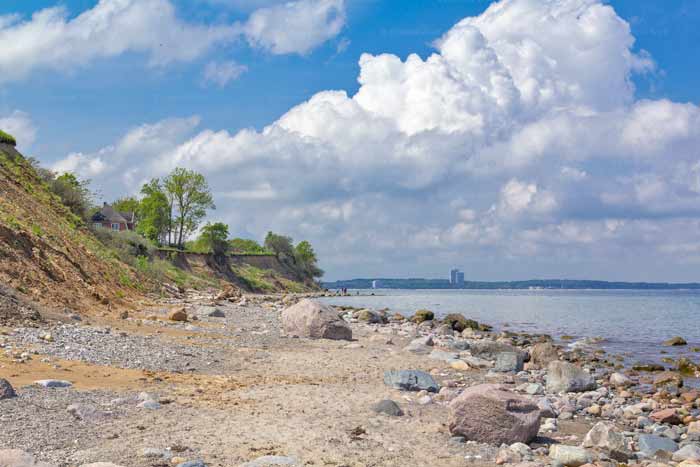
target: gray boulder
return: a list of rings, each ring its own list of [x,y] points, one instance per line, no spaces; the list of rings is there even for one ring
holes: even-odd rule
[[[550,362],[558,360],[558,354],[557,349],[551,342],[536,343],[530,350],[530,361],[534,364],[540,367],[546,367]]]
[[[372,410],[377,413],[380,413],[391,416],[403,416],[404,414],[402,410],[398,404],[392,400],[387,399],[379,402],[372,407]]]
[[[594,378],[582,369],[568,362],[554,361],[548,365],[546,390],[551,393],[570,392],[582,392],[595,390],[597,386]]]
[[[11,384],[7,380],[0,378],[0,400],[12,398],[16,397],[16,393],[14,389]]]
[[[631,452],[628,448],[624,436],[617,432],[613,424],[608,422],[597,422],[586,435],[583,442],[583,446],[587,448],[593,448],[600,449],[614,459],[621,462],[626,462],[631,456]]]
[[[206,463],[203,462],[205,461],[199,460],[191,460],[193,461],[188,461],[183,463],[177,464],[177,466],[175,467],[207,467]]]
[[[281,456],[264,456],[243,464],[242,463],[241,467],[261,467],[284,466],[294,466],[298,465],[297,460],[291,457]]]
[[[536,404],[530,399],[507,390],[500,385],[488,384],[483,384],[468,388],[450,403],[449,429],[453,436],[462,436],[467,440],[498,445],[505,443],[509,445],[517,442],[528,443],[537,436],[540,425],[540,411]]]
[[[638,444],[640,453],[647,457],[654,457],[658,452],[663,451],[670,453],[673,453],[678,450],[678,445],[672,440],[666,437],[658,436],[659,435],[644,434],[639,437]]]
[[[497,354],[496,359],[494,370],[498,372],[518,372],[523,370],[524,364],[524,358],[522,352],[502,352]]]
[[[409,343],[403,350],[416,354],[423,355],[431,353],[434,343],[432,337],[428,336],[426,337],[416,338]]]
[[[397,371],[391,370],[384,373],[384,383],[387,385],[397,389],[408,391],[419,391],[424,390],[435,393],[439,392],[440,387],[432,377],[427,373],[417,370],[403,370]]]
[[[50,379],[46,380],[39,380],[34,383],[45,388],[64,388],[71,387],[72,383],[68,381],[62,380],[57,380]]]
[[[212,312],[211,310],[207,315],[208,317],[219,318],[225,318],[226,316],[225,312],[219,308],[215,308]]]
[[[470,353],[474,356],[491,360],[495,360],[500,353],[506,352],[523,353],[518,349],[510,344],[489,340],[472,340],[470,343]]]
[[[66,410],[75,418],[78,420],[87,421],[95,421],[104,418],[108,417],[110,414],[97,408],[96,406],[90,404],[82,403],[76,403],[68,406]]]
[[[288,335],[301,337],[321,339],[319,338],[338,340],[352,340],[352,331],[344,321],[340,319],[337,312],[330,306],[309,299],[305,299],[285,309],[282,314],[282,325],[284,330]]]
[[[680,462],[688,460],[691,461],[700,461],[700,447],[696,444],[686,444],[673,454],[672,459],[673,461]]]
[[[552,458],[554,462],[567,467],[579,467],[583,465],[591,463],[593,459],[592,455],[585,449],[581,447],[557,444],[550,447],[549,454],[550,458]]]
[[[435,349],[431,351],[428,357],[432,359],[441,361],[448,362],[459,359],[459,354],[455,352],[449,352]]]

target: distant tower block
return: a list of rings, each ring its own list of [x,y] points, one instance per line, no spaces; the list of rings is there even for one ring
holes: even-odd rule
[[[460,271],[460,270],[455,268],[455,269],[450,270],[450,284],[454,287],[463,287],[465,282],[464,279],[464,272]]]

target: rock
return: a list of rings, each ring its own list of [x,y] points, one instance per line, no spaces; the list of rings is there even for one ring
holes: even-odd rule
[[[403,370],[397,371],[391,370],[384,373],[384,383],[387,385],[397,389],[409,391],[419,391],[424,390],[436,393],[439,391],[440,387],[429,374],[418,370]]]
[[[177,466],[175,467],[207,467],[207,465],[201,460],[191,460],[193,461],[189,461],[177,464]]]
[[[689,424],[687,430],[688,434],[700,434],[700,421],[694,421]]]
[[[423,337],[412,340],[409,345],[404,348],[404,350],[409,352],[421,355],[428,354],[432,351],[433,341],[432,337],[428,336],[427,337]]]
[[[169,313],[168,318],[170,321],[179,322],[187,322],[188,318],[187,312],[186,312],[184,307],[181,307],[174,310]]]
[[[387,399],[379,402],[372,407],[372,410],[377,413],[385,414],[391,416],[403,416],[404,414],[399,405],[395,402],[391,400]]]
[[[677,425],[682,423],[681,419],[678,415],[676,409],[668,408],[669,409],[658,410],[653,412],[648,416],[657,423],[664,423],[668,424]]]
[[[488,360],[476,357],[469,355],[461,355],[460,358],[466,362],[469,366],[477,368],[490,368],[494,366],[494,363]]]
[[[669,385],[674,385],[678,387],[683,387],[683,380],[682,376],[678,373],[670,371],[663,371],[663,372],[656,374],[653,381],[654,385],[658,386]]]
[[[352,340],[352,331],[344,321],[340,319],[337,312],[330,306],[309,299],[305,299],[285,309],[282,314],[282,323],[284,330],[288,335],[301,337],[330,339],[337,340]]]
[[[676,364],[677,369],[681,374],[694,376],[700,372],[700,366],[692,361],[686,357],[681,357]]]
[[[470,367],[465,361],[461,360],[454,360],[450,362],[450,367],[456,370],[461,371],[466,371],[470,370]]]
[[[451,329],[460,332],[469,327],[470,327],[470,320],[469,320],[461,314],[453,313],[455,314],[449,314],[441,321],[445,324],[449,325]]]
[[[524,361],[523,356],[521,352],[502,352],[497,355],[494,370],[500,372],[518,372],[523,370]]]
[[[103,462],[98,462],[96,463],[84,464],[80,467],[124,467],[119,465],[111,463]]]
[[[8,399],[16,397],[16,393],[10,382],[5,379],[0,378],[0,400]]]
[[[653,362],[637,362],[632,366],[633,370],[639,371],[650,372],[656,372],[663,371],[666,369],[663,365]]]
[[[495,360],[500,353],[509,352],[517,353],[522,351],[511,345],[506,343],[489,340],[483,340],[479,341],[474,341],[470,342],[470,353],[474,356],[491,360]]]
[[[687,344],[686,340],[679,336],[676,336],[663,342],[664,347],[665,346],[683,346],[687,345]]]
[[[435,360],[443,361],[448,363],[455,360],[459,359],[459,354],[454,352],[448,352],[435,349],[431,351],[428,357]]]
[[[145,400],[138,404],[137,407],[146,409],[151,410],[157,410],[161,408],[161,404],[154,400],[152,400],[148,399],[150,400]]]
[[[161,459],[171,459],[172,455],[171,451],[163,449],[153,448],[144,448],[142,452],[142,457],[148,458]]]
[[[503,443],[510,444],[518,442],[527,443],[536,437],[540,427],[540,411],[532,400],[509,391],[498,385],[488,384],[483,384],[468,388],[449,404],[450,411],[449,428],[452,435],[463,436],[468,440],[499,445]]]
[[[672,460],[677,462],[688,461],[700,461],[700,447],[696,444],[686,444],[673,454]]]
[[[207,316],[209,317],[218,318],[225,318],[226,316],[225,312],[218,308],[217,308],[210,312],[209,312]]]
[[[71,387],[72,383],[68,381],[62,380],[57,380],[50,379],[46,380],[41,380],[35,381],[35,384],[41,386],[45,388],[64,388]]]
[[[423,309],[416,311],[411,320],[412,321],[416,323],[421,323],[425,321],[432,321],[434,318],[434,314],[433,312],[429,310],[428,310]]]
[[[617,387],[630,387],[633,383],[631,379],[625,375],[621,373],[615,372],[610,375],[609,380],[611,385]]]
[[[33,455],[27,452],[18,449],[0,450],[0,467],[56,467],[47,463],[37,461]]]
[[[626,462],[631,456],[631,452],[628,448],[624,436],[615,431],[615,427],[612,423],[604,422],[597,422],[586,435],[582,445],[587,448],[596,448],[602,450],[612,458],[621,462]]]
[[[538,343],[533,346],[530,350],[530,361],[540,367],[546,367],[550,362],[558,360],[558,354],[557,349],[552,343],[547,342],[543,343]]]
[[[648,457],[653,457],[660,451],[664,451],[672,453],[678,450],[678,445],[669,438],[656,435],[644,434],[639,437],[638,443],[639,451],[644,455]]]
[[[107,417],[109,413],[100,410],[96,407],[94,405],[82,403],[75,403],[77,404],[72,404],[67,407],[66,411],[78,420],[87,421],[92,421],[100,419]]]
[[[567,392],[582,392],[596,389],[596,383],[593,377],[582,369],[568,362],[555,361],[548,364],[546,388],[548,392],[554,393]]]
[[[385,322],[385,318],[380,314],[367,309],[363,309],[358,312],[356,318],[361,321],[373,324],[381,324]]]
[[[284,465],[291,466],[298,466],[297,460],[291,457],[279,456],[264,456],[243,464],[242,463],[241,467],[268,467]]]
[[[553,460],[555,462],[567,467],[579,467],[593,462],[593,457],[587,450],[581,447],[557,444],[550,447],[549,451],[549,455]]]

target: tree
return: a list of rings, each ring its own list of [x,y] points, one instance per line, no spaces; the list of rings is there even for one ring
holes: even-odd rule
[[[59,176],[53,175],[53,179],[48,180],[49,189],[58,196],[63,204],[71,210],[71,212],[85,221],[87,217],[92,204],[92,195],[88,187],[90,182],[86,180],[80,180],[74,173],[66,172]]]
[[[232,251],[239,253],[251,253],[256,254],[265,253],[268,251],[255,240],[239,238],[235,238],[228,241]]]
[[[203,227],[199,238],[198,243],[204,247],[210,252],[216,255],[224,255],[228,251],[229,245],[228,241],[227,241],[229,233],[228,225],[220,222],[215,223],[208,223]]]
[[[165,193],[169,202],[171,215],[169,229],[172,233],[174,226],[177,236],[177,247],[183,248],[185,239],[196,230],[206,214],[206,209],[216,209],[206,180],[202,174],[183,168],[176,168],[163,182]]]
[[[317,258],[314,250],[309,241],[301,241],[295,248],[295,256],[298,267],[309,276],[313,278],[323,276],[324,271],[317,266]]]
[[[276,234],[272,232],[268,232],[264,244],[265,248],[272,252],[280,259],[290,258],[293,262],[295,258],[295,251],[293,245],[293,241],[291,237]]]
[[[124,197],[119,199],[112,203],[112,208],[118,212],[132,212],[137,213],[139,209],[140,202],[136,197],[130,196],[132,197]]]
[[[138,220],[137,227],[137,232],[153,241],[157,243],[164,243],[169,232],[171,214],[169,202],[159,179],[153,179],[148,183],[143,185],[141,190],[142,198],[138,204],[137,213]]]

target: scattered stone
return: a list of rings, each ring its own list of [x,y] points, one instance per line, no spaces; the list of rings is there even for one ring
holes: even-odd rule
[[[669,385],[674,385],[678,387],[683,387],[683,380],[682,376],[678,373],[670,371],[664,371],[659,373],[654,376],[654,385],[658,386]]]
[[[184,307],[181,307],[174,310],[169,313],[168,318],[170,321],[179,322],[187,322],[188,320],[188,316],[186,311]]]
[[[536,437],[540,427],[540,411],[533,401],[527,398],[506,390],[502,386],[490,384],[483,384],[468,388],[459,396],[450,403],[450,410],[449,429],[452,434],[463,436],[468,440],[499,445],[503,443],[510,444],[518,442],[527,443]]]
[[[225,318],[226,316],[225,312],[222,310],[218,308],[217,308],[207,314],[209,317],[218,318]]]
[[[314,338],[320,338],[336,340],[352,340],[352,331],[343,320],[339,318],[338,313],[330,306],[309,299],[305,299],[285,309],[282,314],[282,323],[284,330],[288,335],[301,337]]]
[[[550,447],[549,451],[549,455],[553,460],[554,462],[567,467],[578,467],[592,463],[593,459],[592,455],[585,449],[581,447],[557,444]]]
[[[434,320],[434,314],[433,312],[429,310],[422,309],[417,311],[416,311],[412,318],[410,319],[415,323],[421,323],[425,321],[430,321]]]
[[[78,420],[87,421],[93,421],[107,417],[109,414],[106,412],[100,410],[96,407],[94,405],[82,403],[78,403],[76,404],[72,404],[67,407],[66,411]]]
[[[687,345],[687,344],[686,340],[679,336],[676,336],[663,342],[664,347],[665,346],[683,346]]]
[[[207,465],[201,460],[191,460],[193,461],[189,461],[177,464],[177,466],[175,467],[207,467]]]
[[[506,343],[489,340],[483,340],[481,341],[474,341],[470,343],[470,353],[474,356],[490,360],[496,360],[498,354],[505,352],[513,352],[517,353],[522,351],[511,345]]]
[[[103,462],[98,462],[96,463],[84,464],[80,467],[124,467],[119,465],[111,463]]]
[[[16,393],[10,382],[5,379],[0,378],[0,400],[8,399],[16,397]]]
[[[435,345],[431,336],[427,336],[412,340],[404,349],[406,351],[420,355],[429,354],[432,350],[431,346]]]
[[[418,370],[401,370],[397,371],[391,370],[384,373],[384,383],[387,385],[397,389],[409,391],[419,391],[423,390],[436,393],[439,391],[440,387],[429,374]]]
[[[460,355],[454,352],[448,352],[435,349],[429,354],[429,358],[446,362],[450,362],[458,359]]]
[[[62,380],[57,380],[50,379],[46,380],[41,380],[35,381],[35,384],[41,386],[45,388],[64,388],[71,387],[72,383],[68,381]]]
[[[665,451],[669,453],[672,453],[678,450],[678,445],[672,440],[666,437],[658,436],[659,435],[644,434],[639,437],[638,443],[639,451],[644,455],[648,457],[653,457],[660,451]]]
[[[465,361],[461,360],[454,360],[450,362],[450,367],[456,370],[461,371],[466,371],[470,370],[470,367]]]
[[[615,427],[612,423],[604,422],[597,422],[586,435],[583,442],[583,447],[588,448],[595,448],[600,449],[614,459],[621,462],[626,462],[631,456],[631,452],[628,448],[624,436],[615,431]]]
[[[518,372],[523,370],[524,361],[522,352],[502,352],[497,355],[494,370],[500,372]]]
[[[652,412],[649,416],[651,419],[659,423],[662,423],[674,425],[681,424],[682,422],[676,410],[677,409],[669,408],[667,409],[659,410]]]
[[[242,293],[240,289],[229,284],[228,283],[216,297],[216,300],[220,301],[223,300],[236,301],[242,298]]]
[[[254,460],[241,465],[241,467],[268,467],[284,465],[290,466],[294,466],[298,465],[297,460],[291,457],[279,456],[264,456]]]
[[[673,454],[672,460],[677,462],[688,461],[700,461],[700,447],[696,444],[686,444]]]
[[[455,314],[449,314],[441,321],[445,324],[449,325],[451,329],[460,332],[469,327],[470,327],[470,320],[469,320],[461,314],[453,313]]]
[[[149,448],[144,448],[142,452],[142,456],[146,458],[167,459],[171,459],[172,455],[171,451],[165,449]]]
[[[488,360],[473,356],[469,355],[461,355],[460,358],[466,362],[469,366],[477,368],[490,368],[494,366],[494,362]]]
[[[616,372],[611,374],[609,378],[610,384],[616,387],[630,387],[633,383],[631,379],[625,375],[621,373]]]
[[[530,350],[530,361],[540,367],[546,367],[550,362],[558,360],[558,355],[557,348],[552,344],[548,342],[543,343],[538,343],[533,346]]]
[[[567,392],[580,392],[596,390],[596,383],[593,377],[582,369],[568,362],[555,361],[548,364],[546,388],[548,392],[554,393]]]
[[[372,410],[377,413],[382,413],[391,416],[403,416],[404,413],[398,404],[391,400],[387,399],[379,402],[372,407]]]
[[[361,309],[357,314],[357,320],[373,324],[380,324],[385,322],[385,318],[380,314],[367,309]]]
[[[137,407],[146,409],[151,410],[157,410],[161,408],[161,404],[155,400],[151,400],[149,399],[150,400],[145,400],[137,405]]]
[[[665,367],[663,365],[653,362],[639,362],[632,365],[632,369],[637,371],[652,372],[656,372],[665,371]]]

